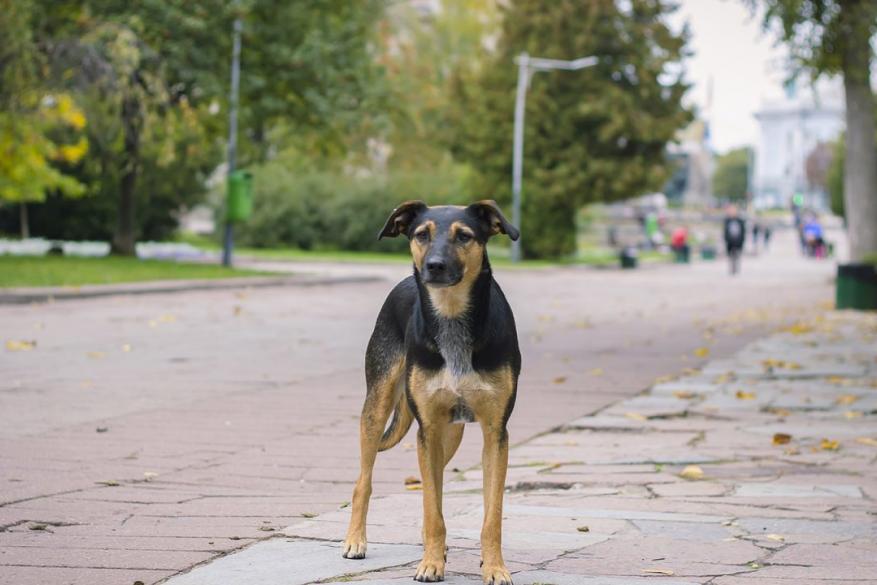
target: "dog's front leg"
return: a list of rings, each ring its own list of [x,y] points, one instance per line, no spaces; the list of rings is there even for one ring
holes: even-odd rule
[[[481,424],[484,438],[482,458],[483,475],[484,517],[481,535],[482,561],[482,572],[484,583],[488,585],[512,585],[512,580],[504,562],[501,549],[502,531],[502,516],[504,489],[508,462],[508,436],[505,426],[498,421],[485,421]]]
[[[423,421],[418,433],[418,459],[422,478],[423,496],[423,524],[424,556],[417,569],[415,580],[423,582],[435,582],[444,580],[446,530],[442,512],[443,469],[445,460],[443,441],[445,430],[442,425]]]

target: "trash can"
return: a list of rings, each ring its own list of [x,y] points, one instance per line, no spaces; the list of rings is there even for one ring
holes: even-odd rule
[[[877,267],[872,264],[847,264],[838,266],[838,271],[836,285],[836,309],[877,310]]]
[[[632,247],[624,247],[620,253],[620,265],[622,269],[633,269],[637,267],[638,261],[638,253],[636,248]]]
[[[239,171],[232,172],[228,180],[227,205],[226,219],[230,222],[246,221],[252,213],[252,174],[247,171]]]
[[[690,262],[690,249],[687,245],[683,247],[675,248],[673,249],[674,257],[674,262],[678,264],[686,264]]]

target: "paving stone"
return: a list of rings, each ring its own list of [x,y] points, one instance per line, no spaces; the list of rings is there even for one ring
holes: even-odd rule
[[[209,564],[197,567],[188,573],[174,577],[167,581],[168,585],[251,585],[255,583],[262,585],[302,585],[315,581],[410,563],[419,560],[422,555],[422,548],[408,545],[370,545],[365,559],[351,560],[342,558],[337,544],[314,541],[293,541],[283,538],[274,538],[254,545],[237,553],[226,556]]]
[[[859,486],[838,484],[808,485],[802,485],[783,483],[742,483],[735,488],[734,495],[745,497],[804,498],[824,498],[833,496],[847,498],[862,498],[862,493]]]

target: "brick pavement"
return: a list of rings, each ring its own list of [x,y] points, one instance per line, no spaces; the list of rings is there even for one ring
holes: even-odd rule
[[[2,340],[36,340],[35,349],[0,354],[0,584],[56,583],[152,583],[280,532],[306,515],[330,513],[349,497],[357,468],[357,417],[362,397],[362,351],[379,306],[392,281],[306,288],[212,291],[60,302],[0,309]],[[830,266],[779,254],[747,261],[741,279],[727,279],[722,264],[671,266],[628,273],[572,268],[499,272],[498,277],[516,310],[525,362],[519,402],[510,428],[514,444],[639,392],[657,378],[705,362],[701,347],[709,347],[712,356],[728,355],[778,323],[812,311],[830,298]],[[375,497],[399,494],[403,478],[417,470],[411,438],[377,461]],[[465,469],[479,461],[480,440],[471,431],[453,465]],[[403,275],[405,267],[381,266],[386,276]]]
[[[517,585],[566,584],[639,585],[649,582],[678,585],[832,585],[877,583],[877,525],[873,502],[877,494],[877,426],[877,315],[830,313],[750,344],[731,358],[715,360],[681,378],[656,384],[649,390],[512,448],[504,517],[504,553]],[[340,541],[350,510],[342,509],[294,523],[276,538],[169,580],[168,585],[351,583],[386,585],[409,582],[419,559],[420,493],[400,492],[374,501],[370,515],[368,564],[339,558]],[[478,561],[481,516],[480,469],[449,475],[444,498],[449,545],[447,582],[452,585],[481,583]]]

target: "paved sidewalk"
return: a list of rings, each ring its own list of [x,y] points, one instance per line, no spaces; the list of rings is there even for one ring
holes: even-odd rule
[[[788,585],[877,583],[877,521],[873,499],[877,496],[877,315],[830,312],[750,344],[730,359],[715,360],[677,380],[657,382],[650,390],[512,448],[505,509],[504,550],[516,584],[576,584],[627,585],[652,582],[667,585]],[[289,585],[311,583],[367,583],[374,585],[409,583],[420,555],[420,491],[406,491],[400,482],[398,493],[373,500],[369,520],[369,555],[363,562],[340,559],[340,541],[349,515],[346,507],[292,524],[283,534],[168,580],[168,585]],[[448,584],[479,583],[478,540],[482,511],[480,469],[448,472],[444,505],[449,537]]]

